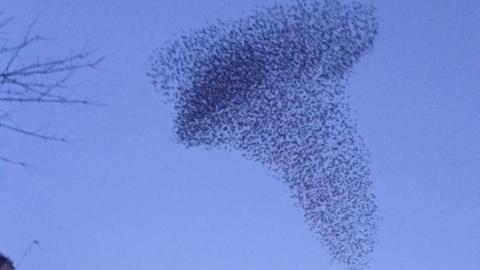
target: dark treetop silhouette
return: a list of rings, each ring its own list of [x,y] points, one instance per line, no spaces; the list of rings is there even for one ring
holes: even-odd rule
[[[165,95],[167,101],[173,103],[177,113],[175,120],[177,140],[188,147],[200,145],[240,150],[245,157],[261,162],[273,171],[289,187],[311,230],[318,234],[332,257],[352,269],[363,269],[370,260],[375,241],[377,213],[369,175],[369,153],[357,131],[347,103],[346,82],[353,66],[373,45],[377,30],[374,7],[356,3],[345,5],[335,1],[297,1],[291,4],[258,9],[250,16],[231,22],[222,22],[190,33],[155,52],[151,59],[151,69],[148,74],[157,90]]]
[[[14,265],[12,261],[9,257],[6,256],[1,253],[0,254],[0,270],[13,270],[15,269]]]

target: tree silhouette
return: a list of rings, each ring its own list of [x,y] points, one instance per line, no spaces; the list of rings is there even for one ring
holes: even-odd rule
[[[8,33],[8,27],[13,18],[2,18],[0,22],[0,30],[2,34],[0,42],[0,129],[21,136],[27,136],[46,141],[69,142],[67,137],[53,134],[42,128],[30,129],[17,122],[12,112],[8,109],[15,105],[22,107],[30,107],[36,104],[53,104],[64,105],[69,104],[92,105],[96,104],[92,98],[82,97],[71,97],[68,92],[68,82],[76,72],[85,69],[96,69],[103,58],[95,55],[95,50],[90,49],[86,46],[82,49],[72,54],[57,57],[53,59],[37,60],[30,60],[24,55],[31,52],[32,45],[49,40],[41,36],[32,33],[34,22],[30,24],[21,40],[13,42]],[[0,155],[0,161],[25,167],[27,163]],[[0,18],[4,17],[0,12]]]

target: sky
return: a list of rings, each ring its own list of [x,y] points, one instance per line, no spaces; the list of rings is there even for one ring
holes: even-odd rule
[[[54,39],[32,48],[32,55],[49,58],[80,50],[87,43],[105,57],[100,70],[81,72],[72,79],[70,89],[80,96],[94,96],[108,105],[99,107],[57,106],[15,107],[17,120],[29,127],[47,126],[54,133],[68,133],[77,141],[72,145],[44,142],[0,130],[2,155],[26,161],[33,165],[29,171],[0,163],[0,251],[18,260],[33,239],[42,245],[31,250],[18,269],[23,270],[78,269],[167,269],[171,270],[346,269],[330,260],[322,244],[306,227],[301,212],[289,197],[287,188],[259,164],[243,159],[239,153],[197,148],[186,149],[173,141],[173,110],[163,103],[146,76],[148,58],[155,48],[191,29],[199,29],[218,19],[234,19],[246,14],[256,6],[272,4],[270,0],[221,1],[213,0],[129,0],[119,1],[1,0],[0,12],[15,19],[2,34],[19,39],[34,19],[34,32]],[[374,0],[366,2],[377,6],[380,30],[372,52],[360,60],[349,82],[350,105],[358,121],[358,128],[372,155],[372,179],[382,220],[379,224],[378,239],[370,269],[475,270],[480,268],[480,102],[480,2],[473,0],[456,1],[452,0]]]

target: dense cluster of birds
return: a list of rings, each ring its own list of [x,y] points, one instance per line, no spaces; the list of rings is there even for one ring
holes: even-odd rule
[[[375,244],[378,215],[369,174],[369,153],[356,128],[356,124],[348,105],[346,82],[354,64],[372,48],[378,27],[374,7],[357,3],[343,4],[335,0],[322,2],[313,0],[298,0],[287,4],[258,8],[248,16],[234,21],[216,23],[200,30],[191,31],[152,54],[150,75],[155,89],[165,95],[165,100],[172,103],[176,114],[174,122],[178,142],[187,146],[201,146],[239,150],[246,157],[262,163],[287,185],[298,206],[303,210],[306,222],[311,230],[317,234],[333,259],[353,269],[362,269],[368,264]]]

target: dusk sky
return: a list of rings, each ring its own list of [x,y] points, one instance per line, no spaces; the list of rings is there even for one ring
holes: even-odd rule
[[[307,227],[301,211],[295,207],[285,186],[260,164],[245,159],[238,153],[185,147],[174,142],[173,118],[174,112],[155,91],[146,75],[149,58],[156,48],[190,30],[199,29],[218,19],[231,20],[240,18],[256,7],[276,3],[271,0],[218,1],[214,0],[127,0],[119,1],[1,0],[0,5],[1,16],[15,19],[0,31],[0,37],[18,41],[35,19],[33,32],[52,39],[32,46],[26,60],[55,58],[80,50],[87,44],[105,58],[97,70],[78,72],[70,82],[73,97],[92,96],[107,106],[64,106],[58,105],[6,106],[23,126],[33,128],[48,126],[51,133],[68,134],[76,143],[70,144],[48,142],[26,137],[0,129],[0,151],[2,155],[31,163],[28,170],[0,162],[0,251],[17,261],[33,239],[40,242],[21,263],[18,270],[87,269],[250,270],[347,269],[342,265],[331,261],[324,246]],[[379,33],[372,51],[355,66],[347,88],[358,129],[371,153],[371,170],[380,216],[378,240],[369,269],[480,270],[480,0],[377,0],[359,2],[373,4],[378,10]]]

